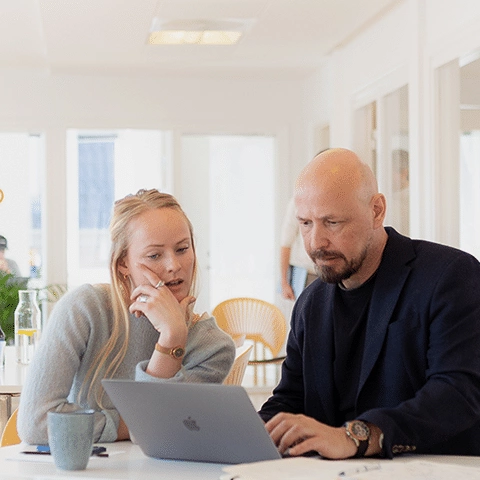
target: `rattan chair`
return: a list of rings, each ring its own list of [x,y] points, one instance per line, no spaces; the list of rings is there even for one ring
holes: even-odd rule
[[[268,364],[281,364],[285,357],[279,355],[286,338],[286,323],[285,318],[279,308],[268,302],[253,298],[240,297],[227,300],[222,302],[214,308],[213,313],[219,327],[229,334],[234,338],[244,335],[246,339],[253,342],[252,359],[247,363],[255,368],[253,382],[256,387],[259,383],[259,367],[263,372],[263,384],[267,385],[267,372],[266,368]],[[276,381],[278,381],[278,367],[276,373]]]
[[[17,420],[18,408],[12,414],[8,420],[4,428],[0,441],[0,447],[15,445],[21,443],[20,439],[17,432]]]
[[[253,347],[253,345],[248,345],[246,344],[236,348],[236,354],[234,362],[229,373],[223,383],[227,385],[241,385],[243,380],[244,376]]]

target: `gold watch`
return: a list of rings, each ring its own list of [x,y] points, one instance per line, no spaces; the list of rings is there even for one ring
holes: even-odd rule
[[[185,350],[184,348],[180,346],[176,346],[172,348],[167,348],[162,346],[158,343],[156,343],[155,346],[155,350],[161,353],[169,355],[173,358],[176,359],[181,359],[185,354]]]
[[[367,450],[369,444],[370,436],[370,430],[368,426],[365,422],[359,420],[355,420],[350,422],[346,422],[344,426],[346,434],[354,442],[357,447],[357,451],[354,458],[363,457]]]

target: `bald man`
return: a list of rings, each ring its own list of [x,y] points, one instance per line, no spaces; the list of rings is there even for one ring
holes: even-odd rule
[[[379,192],[373,172],[352,152],[344,149],[331,149],[315,157],[301,173],[296,183],[295,199],[298,219],[306,250],[314,262],[319,278],[302,293],[294,308],[281,381],[259,413],[266,422],[266,428],[282,453],[301,455],[312,451],[333,459],[378,455],[390,457],[403,452],[480,455],[480,264],[473,256],[453,248],[425,241],[410,239],[383,225],[386,211],[385,197]]]

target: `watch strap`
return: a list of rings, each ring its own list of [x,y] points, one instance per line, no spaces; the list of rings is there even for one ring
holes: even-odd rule
[[[366,452],[368,448],[369,442],[368,440],[359,440],[359,445],[357,449],[357,451],[354,457],[352,458],[359,458],[364,457]]]

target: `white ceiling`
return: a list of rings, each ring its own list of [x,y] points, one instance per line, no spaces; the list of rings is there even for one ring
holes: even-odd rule
[[[39,68],[47,72],[147,74],[154,75],[177,74],[254,75],[284,75],[303,76],[322,63],[322,58],[334,49],[360,32],[400,0],[0,0],[0,70]],[[147,45],[146,41],[153,16],[165,19],[217,19],[236,18],[254,20],[253,25],[238,45],[232,47],[218,46],[159,46]]]

